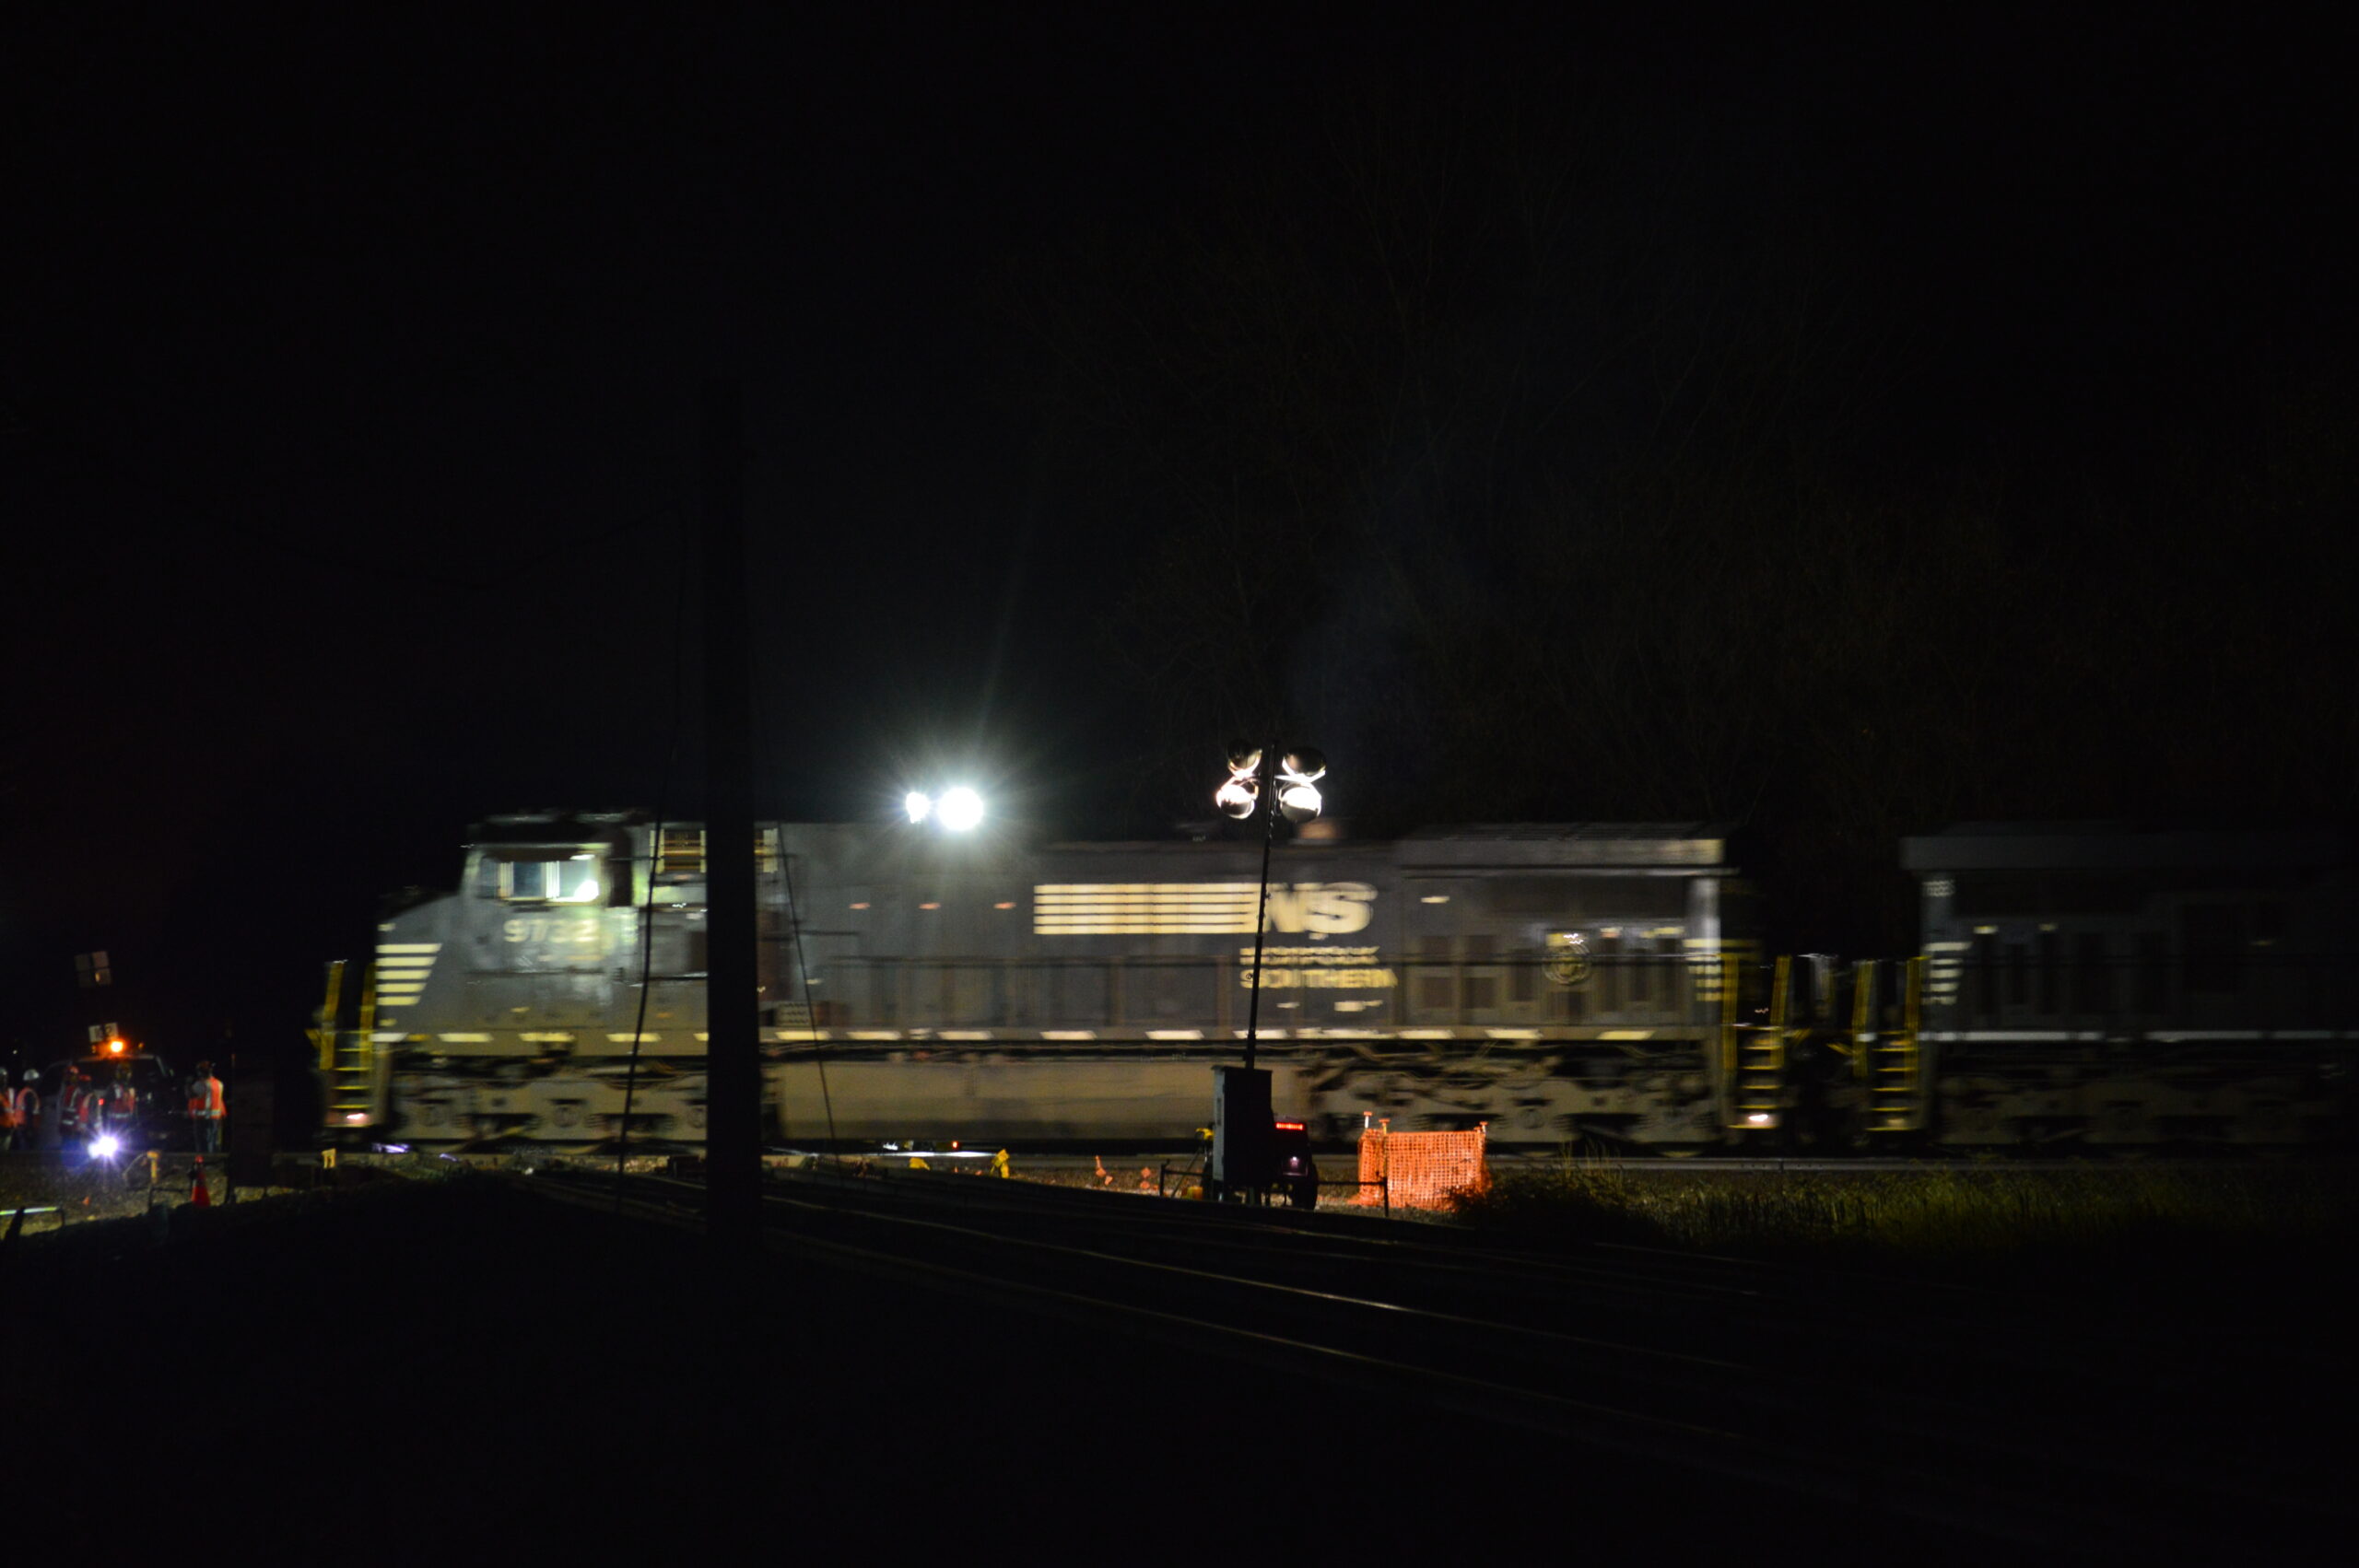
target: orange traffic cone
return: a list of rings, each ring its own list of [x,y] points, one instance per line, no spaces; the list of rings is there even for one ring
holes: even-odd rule
[[[191,1205],[196,1207],[211,1207],[211,1197],[201,1155],[196,1158],[192,1176],[192,1185],[189,1200]]]

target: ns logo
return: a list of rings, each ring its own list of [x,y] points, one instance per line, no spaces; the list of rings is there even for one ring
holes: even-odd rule
[[[1269,888],[1265,930],[1286,933],[1348,934],[1363,930],[1371,923],[1377,889],[1363,882],[1275,883]]]

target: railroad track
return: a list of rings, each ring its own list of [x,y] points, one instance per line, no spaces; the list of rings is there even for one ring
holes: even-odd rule
[[[1612,1453],[2037,1547],[2178,1550],[2203,1539],[2251,1546],[2256,1525],[2293,1539],[2355,1522],[2331,1452],[2255,1447],[2255,1432],[2296,1430],[2278,1388],[2307,1377],[2321,1400],[2352,1382],[2348,1363],[2322,1367],[2270,1344],[2193,1345],[2155,1329],[2062,1321],[2059,1304],[1996,1293],[1622,1246],[1542,1257],[1506,1252],[1448,1227],[1285,1210],[1256,1210],[927,1173],[858,1177],[822,1172],[775,1181],[764,1197],[764,1243],[839,1269],[1004,1304],[1380,1393]],[[552,1174],[532,1183],[555,1197],[694,1225],[702,1188],[682,1180]]]

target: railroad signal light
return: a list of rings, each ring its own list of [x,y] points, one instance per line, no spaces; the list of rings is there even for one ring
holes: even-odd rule
[[[1233,741],[1225,748],[1229,778],[1215,790],[1215,803],[1226,816],[1241,821],[1251,815],[1259,801],[1262,749],[1243,741]]]
[[[1327,771],[1323,753],[1305,746],[1281,754],[1274,770],[1274,791],[1277,812],[1297,824],[1316,818],[1323,808],[1323,798],[1315,784]],[[1252,815],[1261,802],[1263,750],[1244,742],[1231,742],[1226,752],[1230,777],[1215,790],[1215,803],[1226,815],[1241,821]]]
[[[1300,748],[1284,755],[1279,766],[1278,807],[1290,822],[1299,823],[1317,818],[1324,805],[1320,794],[1314,783],[1327,773],[1323,754],[1313,748]]]
[[[1209,1192],[1231,1186],[1258,1193],[1258,1187],[1223,1173],[1229,1137],[1250,1141],[1267,1138],[1268,1074],[1255,1070],[1263,943],[1268,926],[1270,859],[1278,815],[1298,825],[1319,816],[1323,802],[1314,783],[1327,772],[1324,755],[1313,748],[1298,747],[1280,752],[1271,770],[1274,798],[1265,818],[1252,964],[1253,985],[1245,1034],[1243,1076],[1232,1079],[1230,1069],[1215,1068],[1215,1140],[1207,1179]],[[1260,806],[1265,750],[1247,741],[1230,741],[1225,751],[1229,778],[1215,790],[1215,803],[1226,816],[1243,821]],[[1230,1104],[1232,1084],[1243,1085],[1250,1081],[1259,1082],[1258,1090],[1238,1090],[1260,1095],[1257,1119],[1262,1130],[1224,1134],[1235,1106]],[[1249,1165],[1268,1153],[1250,1153],[1248,1142],[1238,1142],[1236,1158]]]

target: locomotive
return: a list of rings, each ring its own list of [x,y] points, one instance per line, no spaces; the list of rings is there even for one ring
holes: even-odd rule
[[[1940,1141],[1954,1145],[2303,1145],[2341,1141],[2351,1133],[2359,1038],[2352,983],[2359,925],[2349,839],[2339,832],[2137,830],[2113,825],[1972,824],[1902,841],[1902,864],[1919,882],[1931,1114]]]
[[[1403,1129],[1487,1126],[1498,1144],[1696,1151],[1717,1147],[2311,1141],[2348,1128],[2354,1032],[2334,960],[2353,949],[2348,853],[2331,837],[1963,829],[1903,845],[1923,895],[1924,952],[1886,963],[1762,956],[1759,896],[1710,823],[1435,826],[1385,843],[1306,834],[1280,850],[1263,903],[1258,846],[1210,837],[1167,842],[1034,843],[994,832],[954,837],[888,824],[769,824],[757,829],[760,1042],[769,1136],[803,1145],[912,1141],[1142,1147],[1184,1141],[1209,1107],[1211,1064],[1233,1061],[1253,1011],[1276,1114],[1332,1141],[1380,1118]],[[695,825],[553,810],[493,817],[470,831],[459,888],[387,911],[370,964],[334,963],[315,1036],[335,1137],[425,1148],[694,1146],[704,1125],[704,839]]]

